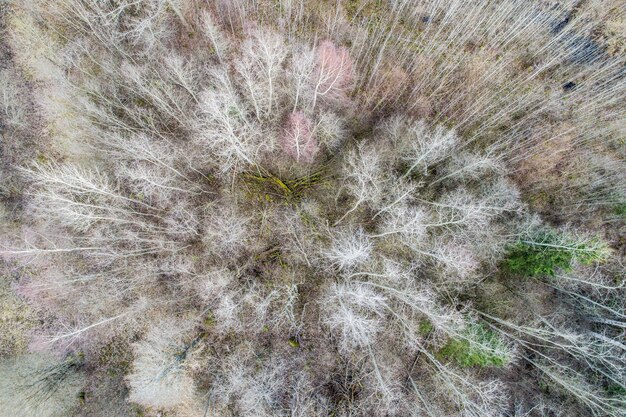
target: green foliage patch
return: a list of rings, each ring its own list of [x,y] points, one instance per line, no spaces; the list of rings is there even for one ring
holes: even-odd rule
[[[423,336],[428,336],[434,328],[433,324],[430,321],[426,320],[422,320],[419,325],[418,330],[419,334]]]
[[[505,262],[506,269],[512,273],[527,276],[554,276],[559,271],[570,271],[575,261],[588,265],[605,260],[609,252],[607,245],[598,239],[575,240],[564,235],[560,235],[553,231],[543,231],[534,235],[532,240],[521,240],[510,247]]]
[[[509,358],[503,353],[507,351],[501,339],[493,332],[478,324],[471,324],[467,332],[469,337],[466,339],[452,339],[441,348],[437,353],[437,357],[441,360],[452,361],[463,367],[486,367],[490,366],[499,367],[505,366]]]
[[[613,209],[613,213],[618,216],[624,218],[626,218],[626,203],[618,203],[620,204],[616,204]]]

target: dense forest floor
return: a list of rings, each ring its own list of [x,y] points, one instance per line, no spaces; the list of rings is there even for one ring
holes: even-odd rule
[[[622,1],[258,0],[0,0],[0,417],[245,416],[603,416],[618,417],[626,414],[626,310],[624,261],[626,254],[626,102],[626,10]]]

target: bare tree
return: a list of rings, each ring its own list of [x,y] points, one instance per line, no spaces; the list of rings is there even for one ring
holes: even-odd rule
[[[288,371],[288,366],[283,360],[276,358],[270,358],[259,366],[255,365],[254,356],[249,346],[244,345],[222,362],[217,370],[217,377],[210,394],[216,404],[216,411],[222,409],[228,405],[232,405],[240,415],[253,415],[266,416],[275,415],[279,408],[281,394],[285,394]]]
[[[33,416],[50,417],[59,417],[68,415],[76,411],[79,405],[79,394],[85,382],[80,360],[73,355],[60,360],[51,356],[36,354],[27,354],[6,360],[0,365],[0,405],[5,414],[17,417],[29,417]]]
[[[217,253],[224,255],[237,256],[243,252],[252,248],[255,240],[252,230],[252,219],[239,211],[237,207],[226,202],[225,204],[209,206],[206,210],[207,220],[205,227],[203,238],[207,246]]]
[[[207,11],[205,11],[202,16],[202,29],[204,34],[210,42],[213,49],[220,62],[223,62],[229,50],[229,43],[224,35],[216,23],[212,15]]]
[[[284,152],[293,158],[298,162],[311,163],[314,159],[319,149],[317,142],[313,134],[311,121],[301,112],[297,112],[289,114],[281,139],[281,144]]]
[[[353,81],[353,65],[347,49],[338,47],[330,41],[323,41],[316,49],[316,65],[312,75],[311,82],[313,89],[313,93],[312,107],[314,110],[320,98],[331,103],[346,103]]]
[[[134,344],[133,350],[135,358],[133,364],[133,371],[126,377],[131,389],[129,400],[149,407],[168,408],[190,401],[194,394],[194,384],[192,379],[185,369],[185,361],[193,348],[193,342],[185,342],[184,337],[188,324],[170,320],[162,321],[156,326],[148,331],[144,339]]]
[[[3,124],[14,127],[22,127],[25,123],[24,105],[20,101],[20,94],[23,94],[16,82],[15,75],[8,70],[2,70],[0,73],[0,88],[1,92],[0,97],[0,107],[2,110],[2,116]]]
[[[323,145],[330,151],[334,153],[344,144],[347,134],[346,128],[341,118],[335,114],[326,112],[320,114],[315,125],[314,130],[315,135],[321,145]]]
[[[292,85],[293,93],[293,112],[296,112],[298,108],[306,108],[312,98],[310,88],[310,78],[315,68],[315,52],[307,45],[300,45],[293,53],[291,60],[291,65],[288,73],[290,81]]]
[[[206,91],[201,95],[200,112],[204,117],[200,123],[196,138],[198,144],[204,146],[219,158],[219,167],[224,172],[228,172],[234,169],[242,170],[251,165],[256,165],[258,156],[262,150],[272,149],[273,143],[261,140],[258,126],[247,118],[247,109],[238,97],[227,73],[223,71],[216,71],[213,75],[219,88],[212,91]]]
[[[366,203],[375,206],[382,196],[382,191],[381,186],[384,177],[382,171],[381,157],[377,150],[369,148],[366,145],[360,144],[357,147],[349,151],[345,157],[345,164],[342,172],[344,181],[343,186],[356,200],[352,207],[344,213],[342,217],[335,222],[336,225],[342,222],[348,215],[356,210],[361,204]]]
[[[276,115],[277,100],[281,86],[281,66],[287,54],[282,38],[279,34],[265,30],[253,29],[242,46],[242,57],[236,64],[237,71],[242,80],[244,90],[258,120],[274,119]]]
[[[375,344],[377,335],[381,331],[383,324],[385,298],[375,293],[372,289],[365,286],[355,286],[342,283],[340,284],[333,284],[327,289],[327,293],[321,302],[325,307],[327,316],[324,320],[331,330],[339,335],[341,349],[347,353],[361,349],[365,349]]]
[[[409,122],[401,117],[397,117],[387,122],[384,127],[384,131],[389,135],[391,142],[401,150],[401,157],[408,166],[401,178],[405,178],[415,173],[426,175],[429,167],[440,162],[452,154],[457,143],[458,139],[454,131],[448,130],[440,125],[430,128],[423,121]]]
[[[331,246],[322,252],[322,255],[325,260],[329,261],[331,266],[341,269],[350,270],[369,261],[373,247],[373,243],[362,229],[345,229],[338,230],[336,234],[332,236],[332,241]]]

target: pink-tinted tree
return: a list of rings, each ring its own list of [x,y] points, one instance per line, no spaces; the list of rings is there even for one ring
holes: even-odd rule
[[[290,114],[286,122],[280,143],[282,148],[285,153],[292,157],[298,162],[312,163],[319,150],[318,143],[312,132],[311,121],[307,118],[303,112],[298,111]]]
[[[347,48],[341,47],[337,47],[332,41],[324,41],[316,48],[316,67],[313,73],[313,82],[314,87],[313,100],[313,107],[314,109],[318,99],[322,98],[327,101],[342,102],[346,102],[348,98],[347,95],[353,84],[354,79],[353,64]]]

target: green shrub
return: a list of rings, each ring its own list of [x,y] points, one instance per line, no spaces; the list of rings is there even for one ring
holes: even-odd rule
[[[626,218],[626,203],[619,203],[615,205],[613,209],[613,213],[618,216],[624,218]]]
[[[568,236],[558,234],[553,231],[543,231],[536,234],[529,240],[521,240],[510,247],[504,266],[511,272],[526,276],[554,276],[558,270],[570,271],[575,261],[587,265],[605,260],[610,250],[605,243],[596,238],[588,239],[573,239]]]
[[[434,328],[433,324],[430,321],[426,320],[422,320],[419,324],[418,330],[419,334],[425,337],[429,335]]]
[[[440,360],[452,361],[463,367],[472,367],[476,366],[483,367],[491,366],[500,367],[504,366],[508,361],[508,350],[500,338],[493,332],[478,324],[473,324],[469,326],[467,333],[467,339],[452,339],[441,348],[436,354]]]

